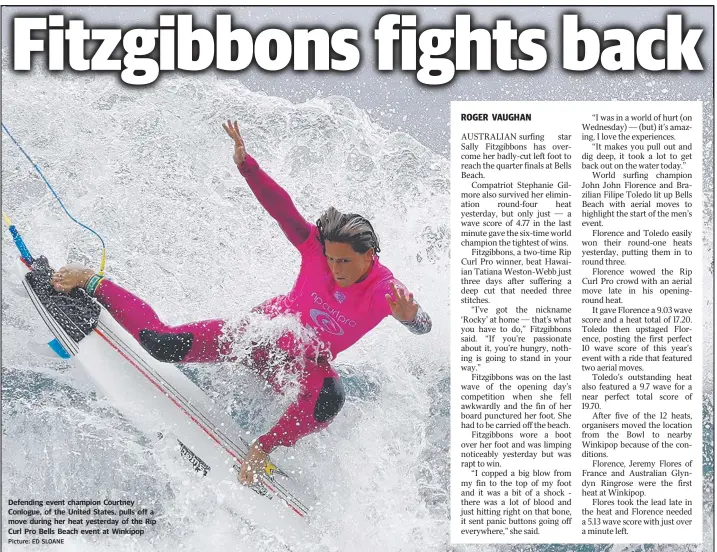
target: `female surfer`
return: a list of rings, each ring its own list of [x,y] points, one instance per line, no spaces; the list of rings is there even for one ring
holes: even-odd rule
[[[223,128],[234,142],[234,162],[262,206],[277,222],[288,239],[301,255],[301,265],[296,282],[288,294],[272,298],[254,309],[270,317],[285,314],[297,315],[304,327],[310,328],[316,336],[308,341],[285,333],[271,350],[257,346],[250,354],[249,364],[280,393],[282,384],[268,361],[279,353],[287,371],[297,374],[300,391],[297,398],[272,428],[253,443],[242,464],[239,481],[250,486],[265,465],[269,453],[277,446],[293,446],[298,439],[328,426],[343,406],[344,390],[339,376],[329,363],[336,355],[356,342],[390,314],[417,335],[431,330],[431,320],[404,287],[379,260],[379,241],[369,221],[357,214],[342,214],[331,206],[314,225],[306,221],[296,208],[287,192],[265,173],[247,152],[236,122],[227,121]],[[90,268],[64,267],[54,273],[52,283],[57,291],[66,292],[80,286],[103,305],[112,315],[153,357],[165,362],[215,362],[237,360],[231,353],[231,336],[222,320],[208,320],[170,327],[163,323],[149,305],[114,282],[98,276]]]

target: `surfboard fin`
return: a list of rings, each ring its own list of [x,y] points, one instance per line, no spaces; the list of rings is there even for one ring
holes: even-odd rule
[[[56,338],[47,343],[39,341],[28,341],[27,344],[28,349],[39,356],[50,359],[57,359],[58,357],[64,359],[70,359],[71,357],[64,347],[63,348]]]
[[[65,359],[69,359],[72,357],[59,342],[56,338],[48,342],[48,346],[61,358]]]

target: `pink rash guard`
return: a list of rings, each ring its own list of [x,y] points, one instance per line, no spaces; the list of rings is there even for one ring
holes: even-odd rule
[[[328,426],[343,405],[344,393],[340,378],[328,361],[351,346],[392,312],[384,296],[390,293],[390,284],[395,281],[392,273],[375,258],[367,276],[361,281],[344,288],[337,285],[327,263],[322,246],[318,239],[318,228],[305,220],[297,210],[288,194],[248,155],[239,168],[251,189],[267,212],[277,221],[287,237],[301,254],[301,265],[296,282],[288,294],[272,298],[254,309],[272,317],[282,314],[296,314],[303,325],[314,330],[317,340],[309,348],[289,333],[278,340],[277,346],[287,353],[288,370],[296,371],[301,389],[298,397],[270,430],[258,439],[264,451],[271,452],[277,445],[292,446],[298,439]],[[224,320],[208,320],[171,327],[163,323],[150,306],[114,282],[102,280],[94,295],[109,311],[154,357],[167,362],[214,362],[233,359],[228,357],[230,347],[223,332]],[[257,349],[252,354],[254,367],[279,392],[280,387],[266,368],[267,350]]]
[[[317,227],[307,222],[296,209],[289,195],[266,173],[262,170],[251,156],[247,155],[239,170],[260,202],[271,216],[275,218],[291,243],[295,246],[301,255],[301,264],[299,274],[293,288],[288,294],[272,298],[256,308],[271,317],[284,313],[297,314],[304,326],[314,329],[318,339],[330,353],[332,358],[355,343],[392,312],[384,296],[390,292],[390,285],[392,281],[401,286],[389,269],[383,266],[376,257],[367,277],[363,280],[345,288],[338,286],[328,266],[322,245],[319,241]],[[290,337],[277,343],[281,348],[292,353],[297,353]]]
[[[376,257],[367,278],[346,288],[338,286],[327,264],[316,226],[311,225],[309,237],[297,247],[301,255],[301,267],[295,284],[288,294],[272,298],[257,308],[269,316],[281,313],[297,314],[303,325],[314,330],[321,343],[328,349],[332,358],[355,343],[391,313],[385,297],[389,291],[393,276],[390,270],[383,266]],[[280,342],[280,347],[285,348],[284,344]],[[292,346],[287,342],[286,347]]]

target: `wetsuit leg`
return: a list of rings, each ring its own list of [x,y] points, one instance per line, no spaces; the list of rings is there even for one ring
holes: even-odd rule
[[[345,398],[343,385],[338,374],[325,360],[317,363],[307,361],[307,365],[302,371],[299,381],[301,388],[297,400],[292,403],[276,424],[264,435],[258,439],[264,451],[269,453],[277,446],[292,446],[300,439],[305,436],[328,427],[343,406]]]
[[[127,331],[156,359],[167,362],[215,362],[221,360],[231,360],[225,354],[229,353],[230,344],[222,339],[224,322],[220,320],[200,321],[173,327],[165,325],[149,305],[112,281],[103,280],[93,295]]]

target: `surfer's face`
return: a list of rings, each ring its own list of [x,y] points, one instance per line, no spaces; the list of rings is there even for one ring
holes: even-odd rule
[[[369,249],[366,253],[357,253],[350,244],[337,242],[325,241],[325,254],[329,268],[337,284],[341,287],[346,287],[355,283],[364,277],[371,267],[374,254],[373,249]]]

